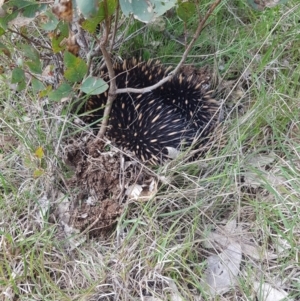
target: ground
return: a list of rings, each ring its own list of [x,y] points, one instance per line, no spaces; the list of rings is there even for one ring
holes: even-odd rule
[[[113,146],[107,139],[99,140],[95,132],[83,123],[73,108],[84,101],[79,94],[67,94],[60,85],[64,76],[62,63],[64,59],[62,52],[52,53],[59,46],[49,42],[52,35],[40,35],[38,19],[26,25],[15,25],[1,37],[0,48],[6,50],[6,55],[1,55],[1,93],[0,108],[0,300],[200,300],[299,300],[300,294],[298,254],[300,237],[299,202],[300,139],[299,122],[299,30],[300,8],[298,1],[290,0],[285,4],[255,12],[243,1],[224,1],[209,20],[187,59],[186,71],[194,72],[207,66],[212,76],[212,85],[222,106],[222,121],[204,154],[192,161],[179,158],[162,166],[152,167],[143,165]],[[191,39],[196,21],[192,21],[185,27],[174,12],[166,17],[165,32],[126,19],[119,29],[125,34],[116,36],[116,56],[123,58],[129,55],[158,58],[166,65],[177,64],[185,48],[182,41]],[[36,60],[37,51],[43,75],[29,68]],[[16,86],[21,83],[21,68],[25,71],[25,87],[18,92]],[[43,79],[43,88],[32,79]],[[63,35],[65,29],[62,25],[56,35]],[[204,14],[207,6],[203,5],[200,12]],[[56,95],[53,86],[61,89]],[[77,88],[76,82],[69,91]]]

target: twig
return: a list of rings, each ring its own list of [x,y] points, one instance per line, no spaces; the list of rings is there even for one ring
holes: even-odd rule
[[[118,28],[119,12],[119,2],[116,9],[116,12],[114,26],[112,34],[110,49],[109,51],[111,52],[113,49],[115,41],[116,33]]]
[[[32,44],[34,44],[38,45],[43,48],[48,50],[53,51],[52,48],[44,45],[38,41],[37,40],[33,40],[28,37],[22,33],[19,32],[12,29],[8,28],[8,32],[9,31],[16,34],[20,36]]]
[[[108,1],[104,0],[104,4],[106,20],[106,25],[104,31],[104,37],[103,37],[101,42],[100,43],[100,48],[102,52],[108,70],[110,81],[111,79],[110,84],[107,102],[104,111],[103,118],[100,129],[97,135],[98,138],[103,138],[105,134],[106,128],[108,123],[109,115],[111,111],[112,105],[116,97],[116,92],[117,88],[116,83],[115,74],[111,60],[110,54],[108,52],[106,48],[107,43],[109,34],[108,18],[107,7],[107,2]]]

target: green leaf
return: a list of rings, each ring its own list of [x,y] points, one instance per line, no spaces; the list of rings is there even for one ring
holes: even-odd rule
[[[39,59],[34,61],[28,61],[24,63],[29,67],[30,71],[37,74],[41,74],[42,72],[42,65],[40,60]]]
[[[163,15],[167,11],[176,5],[177,0],[159,0],[161,1],[153,0],[142,1],[140,0],[121,0],[119,1],[122,12],[126,16],[133,14],[134,18],[146,23],[151,22],[157,17]]]
[[[86,63],[80,58],[75,56],[69,52],[66,51],[64,54],[64,63],[66,68],[64,75],[67,80],[73,83],[81,81],[88,70]]]
[[[7,14],[0,18],[0,27],[2,27],[2,29],[6,30],[8,26],[8,24],[10,21],[15,19],[18,15],[19,14],[18,11],[15,11],[10,14],[8,12]]]
[[[12,74],[12,78],[11,83],[20,83],[24,81],[25,83],[25,74],[23,70],[24,69],[22,69],[18,67],[17,67],[13,69]]]
[[[5,30],[1,27],[0,28],[0,36],[1,36],[5,34]]]
[[[82,26],[83,28],[91,33],[94,33],[98,24],[105,20],[105,9],[104,4],[102,1],[99,5],[99,8],[97,14],[93,17],[86,20],[82,23]],[[117,0],[107,0],[107,13],[108,13],[107,17],[111,16],[115,11],[117,7]]]
[[[20,81],[22,82],[19,82],[17,87],[17,91],[21,91],[25,89],[26,87],[26,82],[24,81]]]
[[[31,18],[35,17],[36,13],[45,9],[46,9],[47,5],[45,4],[30,1],[18,0],[9,0],[4,6],[4,10],[6,11],[11,8],[13,8],[18,13],[22,13],[24,17]]]
[[[9,21],[13,20],[15,18],[20,14],[24,17],[29,18],[34,18],[36,15],[36,13],[44,10],[48,7],[47,6],[46,4],[29,1],[17,0],[10,0],[5,3],[2,8],[6,12],[8,12],[5,17],[6,18],[8,18],[6,20],[2,20],[5,24],[6,22],[6,27],[1,27],[6,28]],[[9,12],[10,11],[14,12],[11,15]]]
[[[43,90],[39,93],[40,98],[41,97],[44,97],[49,96],[52,91],[52,87],[50,85],[48,86]]]
[[[56,89],[58,90],[52,91],[49,94],[49,99],[55,101],[61,101],[61,99],[65,98],[69,98],[70,96],[73,92],[72,86],[65,82],[64,82]]]
[[[31,84],[32,82],[32,88],[34,93],[37,93],[45,89],[45,88],[44,84],[40,81],[34,78],[33,77]]]
[[[93,17],[97,14],[99,7],[99,0],[88,0],[90,1],[84,0],[76,0],[76,3],[77,7],[83,16],[84,18],[88,19]]]
[[[189,21],[194,14],[196,10],[196,7],[194,3],[188,2],[180,2],[176,10],[178,16],[182,21],[187,22]]]
[[[4,9],[7,10],[9,8],[15,7],[13,8],[17,9],[23,9],[33,4],[33,2],[31,2],[23,0],[12,0],[8,1],[4,6]]]
[[[43,14],[47,17],[47,22],[40,25],[43,30],[47,31],[51,31],[55,30],[58,24],[59,24],[59,20],[56,17],[51,11],[48,11]]]
[[[64,22],[59,22],[59,23],[56,30],[54,31],[52,39],[52,48],[54,53],[56,53],[64,49],[65,47],[60,45],[63,39],[68,38],[69,32],[68,24]]]
[[[29,18],[34,18],[36,15],[36,13],[45,10],[47,8],[46,4],[38,4],[30,2],[29,3],[25,8],[23,12],[23,16]]]
[[[26,86],[25,78],[25,74],[23,70],[21,68],[17,67],[13,69],[12,73],[12,77],[11,82],[12,84],[16,83],[17,85],[17,91],[22,91]]]
[[[37,50],[33,47],[30,45],[26,44],[22,44],[18,43],[16,48],[22,50],[22,51],[25,56],[26,57],[33,60],[39,59],[39,54]]]
[[[102,93],[106,91],[109,87],[108,85],[103,79],[91,76],[89,76],[83,81],[80,88],[82,92],[92,95],[97,95]]]

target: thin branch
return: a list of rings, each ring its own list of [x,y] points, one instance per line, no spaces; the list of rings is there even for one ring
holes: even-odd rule
[[[115,19],[114,26],[112,34],[110,49],[109,51],[111,52],[113,49],[115,41],[116,33],[118,28],[119,14],[119,2],[117,5]]]
[[[117,94],[116,93],[117,88],[116,83],[115,74],[110,58],[110,56],[106,49],[106,45],[101,43],[100,46],[104,59],[105,59],[110,79],[111,79],[110,84],[107,102],[104,111],[103,118],[100,129],[97,135],[98,138],[103,138],[105,134],[106,129],[113,102],[115,99]]]
[[[110,84],[107,102],[104,111],[103,118],[100,129],[97,135],[98,138],[103,138],[105,134],[108,122],[109,117],[111,110],[113,102],[115,99],[117,94],[116,93],[117,88],[116,83],[115,74],[111,60],[110,54],[108,52],[106,48],[110,29],[108,17],[107,2],[108,1],[104,0],[104,4],[106,20],[105,21],[106,25],[104,29],[104,35],[100,43],[100,48],[102,52],[108,70],[110,81],[111,79]]]
[[[180,61],[174,70],[166,77],[161,80],[157,83],[151,86],[140,89],[132,88],[126,88],[118,89],[116,90],[116,94],[125,93],[137,93],[141,94],[149,92],[159,87],[171,79],[174,75],[178,73],[183,64],[186,59],[188,54],[202,31],[206,22],[209,17],[220,3],[223,0],[216,0],[211,6],[200,23],[199,24],[195,33],[191,41],[184,52]]]
[[[20,36],[32,44],[34,44],[40,46],[40,47],[48,50],[53,51],[52,48],[44,45],[37,40],[33,40],[28,37],[22,33],[19,32],[12,29],[8,28],[8,32],[9,31],[16,34]]]

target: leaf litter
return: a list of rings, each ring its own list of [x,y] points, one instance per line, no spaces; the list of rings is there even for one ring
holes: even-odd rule
[[[243,230],[241,226],[237,224],[236,220],[232,219],[227,222],[225,226],[220,226],[214,231],[210,232],[205,239],[204,247],[220,251],[216,255],[212,255],[207,258],[207,267],[202,282],[206,290],[210,295],[214,296],[226,293],[233,287],[238,284],[238,277],[240,273],[249,278],[253,276],[247,275],[247,270],[241,270],[242,256],[250,257],[256,261],[262,262],[271,258],[277,258],[277,256],[269,252],[264,253],[262,248],[253,243],[254,239],[250,234]],[[253,284],[253,288],[259,301],[273,301],[288,300],[284,299],[289,295],[284,290],[275,288],[267,282],[261,281],[262,282],[254,281]],[[253,265],[254,270],[257,265]],[[256,272],[259,276],[259,271]],[[287,299],[290,301],[293,299]]]
[[[244,170],[242,173],[244,180],[244,185],[249,187],[256,188],[261,187],[267,184],[276,187],[285,184],[285,178],[281,174],[280,169],[276,167],[275,163],[277,156],[272,152],[268,154],[258,154],[252,157],[245,162],[243,166]]]

